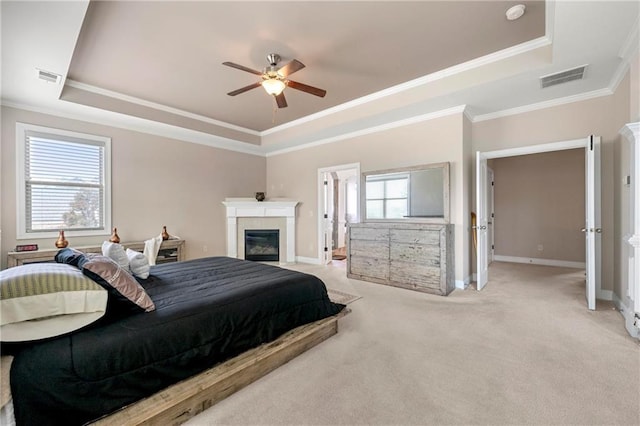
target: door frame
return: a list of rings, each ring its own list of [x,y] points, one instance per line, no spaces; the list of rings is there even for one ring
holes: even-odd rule
[[[324,177],[325,173],[337,172],[339,171],[356,169],[357,176],[360,177],[360,162],[319,168],[317,176],[317,230],[317,260],[318,264],[326,264],[324,255],[325,251],[324,239],[325,227],[324,215],[325,207],[324,186]],[[360,203],[357,203],[357,210],[355,222],[359,222],[361,213],[359,209]],[[358,200],[360,199],[360,190],[359,179],[356,188]],[[332,247],[327,247],[329,253],[332,249]]]
[[[588,149],[591,139],[590,135],[583,138],[543,144],[534,145],[490,151],[477,151],[476,155],[484,160],[517,156],[531,154],[559,151],[571,149]],[[600,267],[596,265],[596,272],[597,276],[595,284],[595,290],[596,298],[602,298],[603,293],[601,288]],[[595,168],[600,169],[601,160],[598,156]],[[598,211],[601,209],[601,199],[598,199],[599,203],[595,206]],[[585,173],[585,189],[587,184],[587,173]],[[597,254],[601,254],[599,245],[597,249]],[[602,261],[598,257],[595,264]],[[486,198],[486,195],[477,194],[477,196],[482,196]],[[484,198],[483,205],[488,201]],[[480,249],[478,239],[478,251]],[[484,247],[485,253],[488,248]],[[476,200],[476,207],[478,204],[478,200]],[[475,174],[477,180],[477,170]]]

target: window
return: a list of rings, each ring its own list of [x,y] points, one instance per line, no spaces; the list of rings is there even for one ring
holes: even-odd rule
[[[110,194],[110,138],[30,125],[21,123],[16,124],[18,201],[17,205],[18,239],[42,238],[55,237],[61,228],[70,236],[101,235],[109,234],[111,227]]]
[[[387,174],[378,178],[372,177],[368,177],[366,183],[366,210],[368,219],[389,219],[402,218],[408,215],[408,195],[409,175],[405,172],[392,175]]]

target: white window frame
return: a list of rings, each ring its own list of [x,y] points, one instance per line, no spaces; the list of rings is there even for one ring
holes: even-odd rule
[[[61,139],[70,138],[83,140],[104,144],[104,189],[103,193],[104,219],[104,229],[92,230],[82,230],[64,229],[66,237],[110,235],[112,227],[111,216],[111,138],[65,130],[17,122],[16,127],[16,186],[17,204],[16,208],[17,220],[17,234],[16,239],[21,240],[27,239],[31,240],[49,238],[58,236],[59,230],[26,233],[26,212],[25,153],[27,137],[27,132],[38,132],[60,137]]]
[[[384,182],[384,191],[383,198],[365,198],[365,206],[367,201],[383,201],[383,217],[374,219],[375,220],[392,220],[398,218],[387,218],[387,201],[392,200],[406,200],[406,207],[407,215],[410,215],[409,207],[410,205],[410,192],[411,178],[410,173],[394,173],[393,176],[389,175],[384,176],[379,178],[373,179],[369,182]],[[387,197],[387,188],[386,183],[390,181],[397,180],[405,180],[406,178],[407,184],[407,196],[402,198],[391,197]],[[368,182],[365,178],[365,186]]]

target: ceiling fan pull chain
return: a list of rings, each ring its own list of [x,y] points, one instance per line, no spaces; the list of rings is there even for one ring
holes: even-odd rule
[[[276,116],[278,109],[278,107],[276,106],[274,106],[272,111],[272,124],[275,124],[276,120]],[[275,101],[275,96],[274,99]]]

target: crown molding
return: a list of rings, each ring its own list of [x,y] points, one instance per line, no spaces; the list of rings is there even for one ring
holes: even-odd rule
[[[222,127],[256,136],[261,136],[260,132],[250,129],[207,117],[180,109],[142,99],[128,95],[69,79],[67,79],[65,85],[81,90],[108,97],[135,104],[141,106],[177,115]]]
[[[564,97],[527,105],[485,114],[475,115],[472,120],[473,123],[485,121],[534,111],[542,109],[549,108],[566,104],[583,101],[600,97],[612,95],[613,91],[609,88],[604,88],[592,91]]]
[[[430,113],[423,114],[399,120],[346,133],[332,137],[317,140],[287,148],[271,151],[266,153],[266,157],[275,156],[327,144],[334,143],[348,139],[393,129],[451,115],[458,114],[464,114],[466,109],[466,104]]]
[[[350,101],[275,127],[260,132],[261,137],[294,127],[343,111],[418,87],[467,71],[537,49],[551,44],[550,39],[544,36],[536,39],[489,54],[427,75]]]
[[[618,56],[628,60],[632,57],[634,53],[637,53],[640,48],[639,44],[640,38],[640,17],[637,18],[630,31],[625,41],[622,45],[619,51]]]
[[[50,108],[18,103],[2,99],[0,105],[32,112],[38,113],[100,125],[124,129],[187,142],[195,143],[212,147],[251,155],[264,156],[264,148],[260,146],[180,127],[141,118],[82,105],[80,107],[89,111],[95,111],[97,115],[84,114],[74,111],[66,111],[62,108]]]
[[[640,22],[640,18],[638,18],[633,25],[625,41],[619,50],[618,55],[622,60],[614,73],[608,86],[612,92],[615,92],[629,69],[632,60],[636,55],[640,54],[640,32],[639,28]]]

